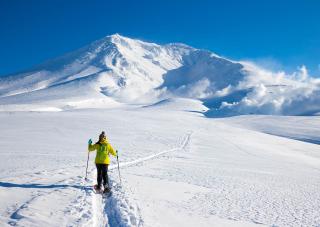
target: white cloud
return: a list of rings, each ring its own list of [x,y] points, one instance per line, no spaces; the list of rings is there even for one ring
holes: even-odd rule
[[[224,115],[223,111],[227,116],[229,112],[236,114],[283,114],[287,115],[312,114],[320,111],[320,79],[316,79],[309,76],[307,68],[304,66],[299,67],[297,71],[291,74],[287,74],[284,72],[273,72],[259,67],[252,63],[247,62],[243,64],[248,75],[244,80],[239,83],[238,90],[244,89],[248,89],[250,90],[240,101],[236,102],[231,101],[222,103],[219,110],[220,111],[219,115]]]

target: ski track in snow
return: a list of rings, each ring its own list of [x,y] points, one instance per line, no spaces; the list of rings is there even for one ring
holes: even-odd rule
[[[95,226],[192,226],[249,226],[259,224],[273,226],[319,226],[320,221],[319,166],[319,149],[317,145],[288,139],[230,125],[230,119],[207,120],[196,113],[164,112],[145,109],[142,113],[131,110],[127,112],[97,112],[94,120],[91,112],[67,112],[56,114],[38,114],[22,113],[5,116],[1,122],[17,122],[26,136],[20,144],[11,140],[17,131],[10,125],[3,124],[4,132],[1,136],[2,154],[1,166],[3,171],[0,177],[0,226]],[[92,135],[100,129],[102,125],[110,131],[110,142],[121,151],[120,161],[122,186],[119,182],[116,159],[112,158],[112,163],[109,167],[110,182],[113,188],[113,194],[108,199],[96,194],[92,190],[96,171],[91,159],[89,170],[90,181],[84,181],[83,177],[85,168],[86,153],[78,148],[86,146],[85,139]],[[310,124],[301,130],[293,124],[296,134],[312,136],[317,125],[312,118]],[[52,122],[48,123],[48,115],[52,119],[56,119],[54,123],[64,125],[60,130],[51,130]],[[51,141],[42,143],[42,131],[47,131]],[[37,147],[28,143],[40,137]],[[74,143],[72,132],[77,132],[76,137],[81,143]],[[275,117],[274,122],[279,121],[279,126],[283,120]],[[124,113],[131,117],[123,118]],[[252,117],[243,117],[249,121]],[[67,165],[75,162],[79,165]],[[287,133],[285,126],[282,133]],[[67,135],[72,134],[72,139]],[[80,120],[82,125],[78,127]]]
[[[109,180],[110,184],[113,185],[113,192],[111,196],[107,198],[98,194],[93,193],[92,202],[94,214],[93,217],[93,226],[98,227],[106,226],[115,227],[138,226],[143,226],[143,220],[140,213],[139,209],[137,205],[131,203],[129,198],[125,194],[122,189],[122,186],[113,182],[112,180]],[[168,153],[180,150],[184,150],[188,144],[190,140],[192,133],[187,133],[184,137],[179,143],[178,147],[171,149],[166,150],[149,156],[131,161],[119,163],[119,167],[129,167],[135,165],[158,158]],[[111,171],[113,170],[117,171],[117,165],[111,165],[109,169]],[[93,173],[93,179],[95,176]]]
[[[6,183],[12,187],[16,187],[37,188],[37,190],[32,191],[29,199],[8,209],[7,212],[10,220],[7,222],[8,226],[57,226],[61,225],[70,226],[84,226],[91,225],[95,227],[110,226],[110,227],[123,226],[143,226],[143,221],[138,206],[132,202],[125,194],[120,184],[109,179],[111,185],[113,185],[113,192],[110,197],[105,198],[99,194],[94,193],[91,186],[86,186],[89,182],[92,186],[94,181],[85,182],[81,176],[67,178],[64,176],[69,174],[68,170],[77,167],[83,168],[83,166],[73,166],[69,168],[61,168],[50,171],[43,171],[42,174],[52,176],[58,175],[64,178],[52,184],[41,184],[34,183],[41,173],[39,172],[25,174],[24,178],[30,179],[21,185]],[[185,149],[189,142],[192,133],[188,133],[183,138],[178,141],[178,147],[159,152],[149,156],[125,162],[120,162],[119,165],[121,168],[125,168],[143,163],[160,157],[168,153]],[[50,204],[56,202],[61,202],[66,195],[70,196],[74,195],[74,199],[70,201],[64,201],[66,204],[65,210],[61,211],[45,207],[46,203]],[[62,215],[58,219],[60,223],[50,223],[49,219],[47,223],[39,222],[35,222],[36,216],[42,216]],[[118,171],[116,165],[110,165],[109,170],[109,176],[114,171]],[[91,169],[88,173],[92,175],[92,179],[96,178],[95,174],[95,169]],[[72,217],[72,219],[63,219],[64,216]],[[116,172],[114,177],[118,177]]]
[[[74,221],[70,226],[76,226],[87,223],[91,214],[91,210],[86,208],[88,202],[86,196],[92,194],[89,192],[91,188],[82,184],[82,177],[78,176],[79,177],[67,178],[49,185],[41,184],[34,184],[34,187],[38,187],[39,189],[31,193],[31,197],[20,205],[9,210],[10,214],[10,221],[8,221],[8,225],[15,226],[43,226],[47,224],[51,226],[62,224],[67,224],[66,220],[59,220],[59,223],[51,223],[48,219],[48,223],[34,222],[37,216],[53,216],[58,214],[62,216],[67,215],[72,215],[76,217]],[[45,207],[46,203],[51,204],[52,201],[58,203],[63,202],[63,198],[74,194],[76,198],[69,203],[67,202],[65,209],[62,211],[56,210],[50,207]],[[35,217],[34,214],[38,214]],[[70,225],[70,220],[68,222]]]

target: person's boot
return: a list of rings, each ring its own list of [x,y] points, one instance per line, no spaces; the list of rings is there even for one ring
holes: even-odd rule
[[[103,193],[109,193],[111,191],[108,185],[104,185],[104,189]]]
[[[98,192],[101,192],[101,186],[99,185],[94,185],[94,189]]]

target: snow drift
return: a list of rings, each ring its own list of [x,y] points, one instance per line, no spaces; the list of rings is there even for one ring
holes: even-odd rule
[[[177,43],[161,45],[128,38],[115,34],[94,42],[88,46],[42,64],[28,71],[14,75],[5,76],[0,78],[0,110],[62,110],[80,108],[113,108],[125,104],[135,104],[152,105],[164,100],[175,98],[184,98],[201,100],[208,108],[207,116],[225,116],[245,114],[309,115],[320,113],[320,80],[309,76],[305,67],[301,67],[297,72],[290,74],[283,72],[272,72],[261,68],[249,62],[238,62],[223,58],[209,51],[196,49],[186,45]]]

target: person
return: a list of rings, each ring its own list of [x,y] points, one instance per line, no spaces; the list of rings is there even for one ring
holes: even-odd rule
[[[104,130],[99,136],[99,141],[92,145],[92,141],[91,138],[88,142],[88,148],[89,152],[97,150],[95,161],[96,166],[97,170],[97,184],[94,188],[98,191],[102,191],[102,182],[103,184],[103,192],[109,192],[110,190],[108,179],[108,167],[110,163],[109,153],[110,154],[116,157],[116,152],[111,145],[107,140]]]

